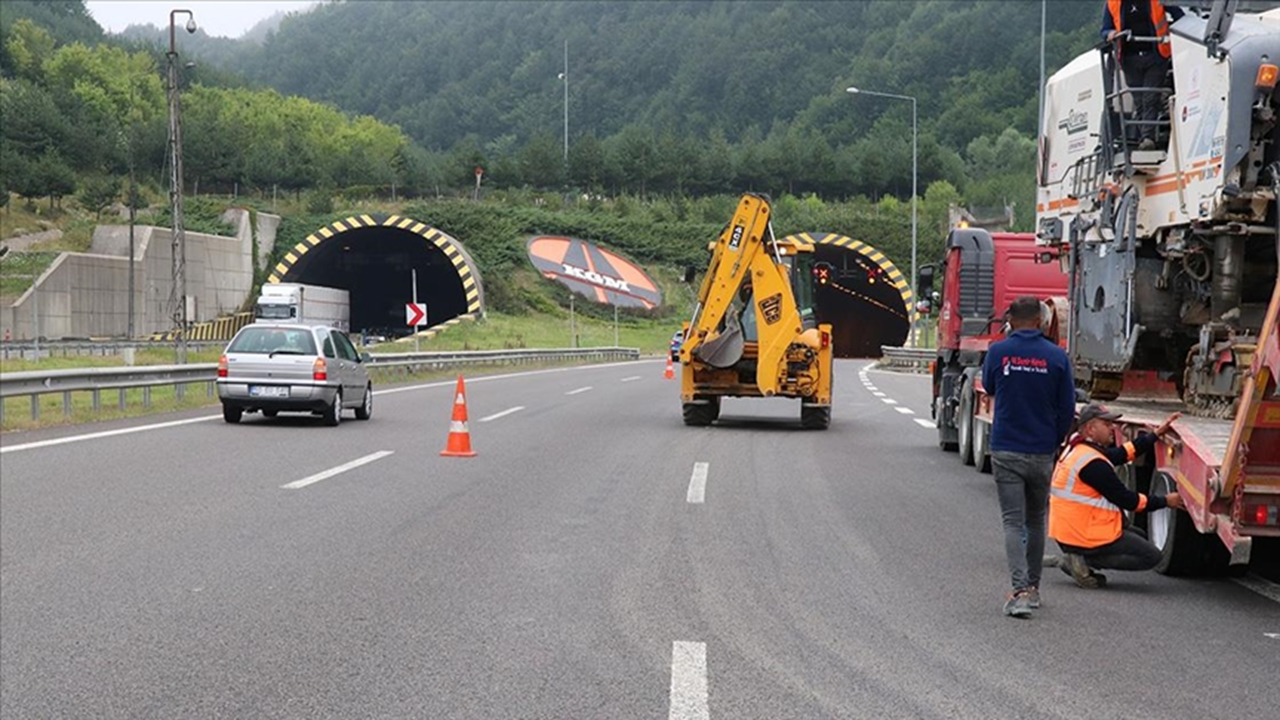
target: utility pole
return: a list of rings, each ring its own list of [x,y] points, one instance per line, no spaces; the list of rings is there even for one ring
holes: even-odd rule
[[[135,336],[135,238],[136,204],[135,164],[133,157],[132,141],[130,147],[129,186],[128,196],[129,210],[129,245],[128,268],[128,300],[127,339],[132,340]]]
[[[173,324],[177,327],[176,338],[177,363],[184,365],[187,361],[187,327],[188,323],[185,256],[186,248],[182,201],[183,186],[180,102],[177,55],[175,37],[175,16],[182,13],[188,16],[186,28],[189,33],[195,33],[196,27],[191,10],[175,9],[170,14],[168,65],[169,101],[169,136],[171,160],[172,252],[172,268],[173,280],[171,294]]]
[[[566,37],[564,44],[564,68],[560,76],[563,82],[563,89],[564,97],[563,101],[564,123],[564,160],[567,168],[567,160],[569,144],[568,116],[568,93],[569,81],[568,58],[568,42]]]

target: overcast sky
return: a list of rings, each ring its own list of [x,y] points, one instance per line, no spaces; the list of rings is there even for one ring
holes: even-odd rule
[[[133,0],[87,0],[86,6],[91,15],[107,32],[119,32],[134,24],[150,24],[164,28],[169,24],[169,11],[176,9],[191,9],[198,26],[211,36],[238,38],[257,23],[277,12],[301,10],[315,4],[317,0],[216,0],[167,0],[162,2]],[[185,25],[185,15],[175,18],[180,25]]]

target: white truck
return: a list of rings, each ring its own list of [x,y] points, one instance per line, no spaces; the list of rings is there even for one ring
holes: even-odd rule
[[[345,289],[295,283],[269,283],[263,285],[254,310],[255,321],[266,322],[292,322],[327,325],[349,333],[350,307],[349,292]]]

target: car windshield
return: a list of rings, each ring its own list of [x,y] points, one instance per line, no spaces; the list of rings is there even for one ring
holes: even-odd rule
[[[316,347],[312,333],[308,329],[290,328],[247,327],[235,338],[227,349],[227,353],[264,354],[283,354],[316,355]]]

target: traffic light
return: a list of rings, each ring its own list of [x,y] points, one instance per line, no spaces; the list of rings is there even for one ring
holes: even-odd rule
[[[832,266],[826,262],[819,262],[814,265],[813,270],[813,275],[815,282],[819,285],[829,285],[832,274]]]

